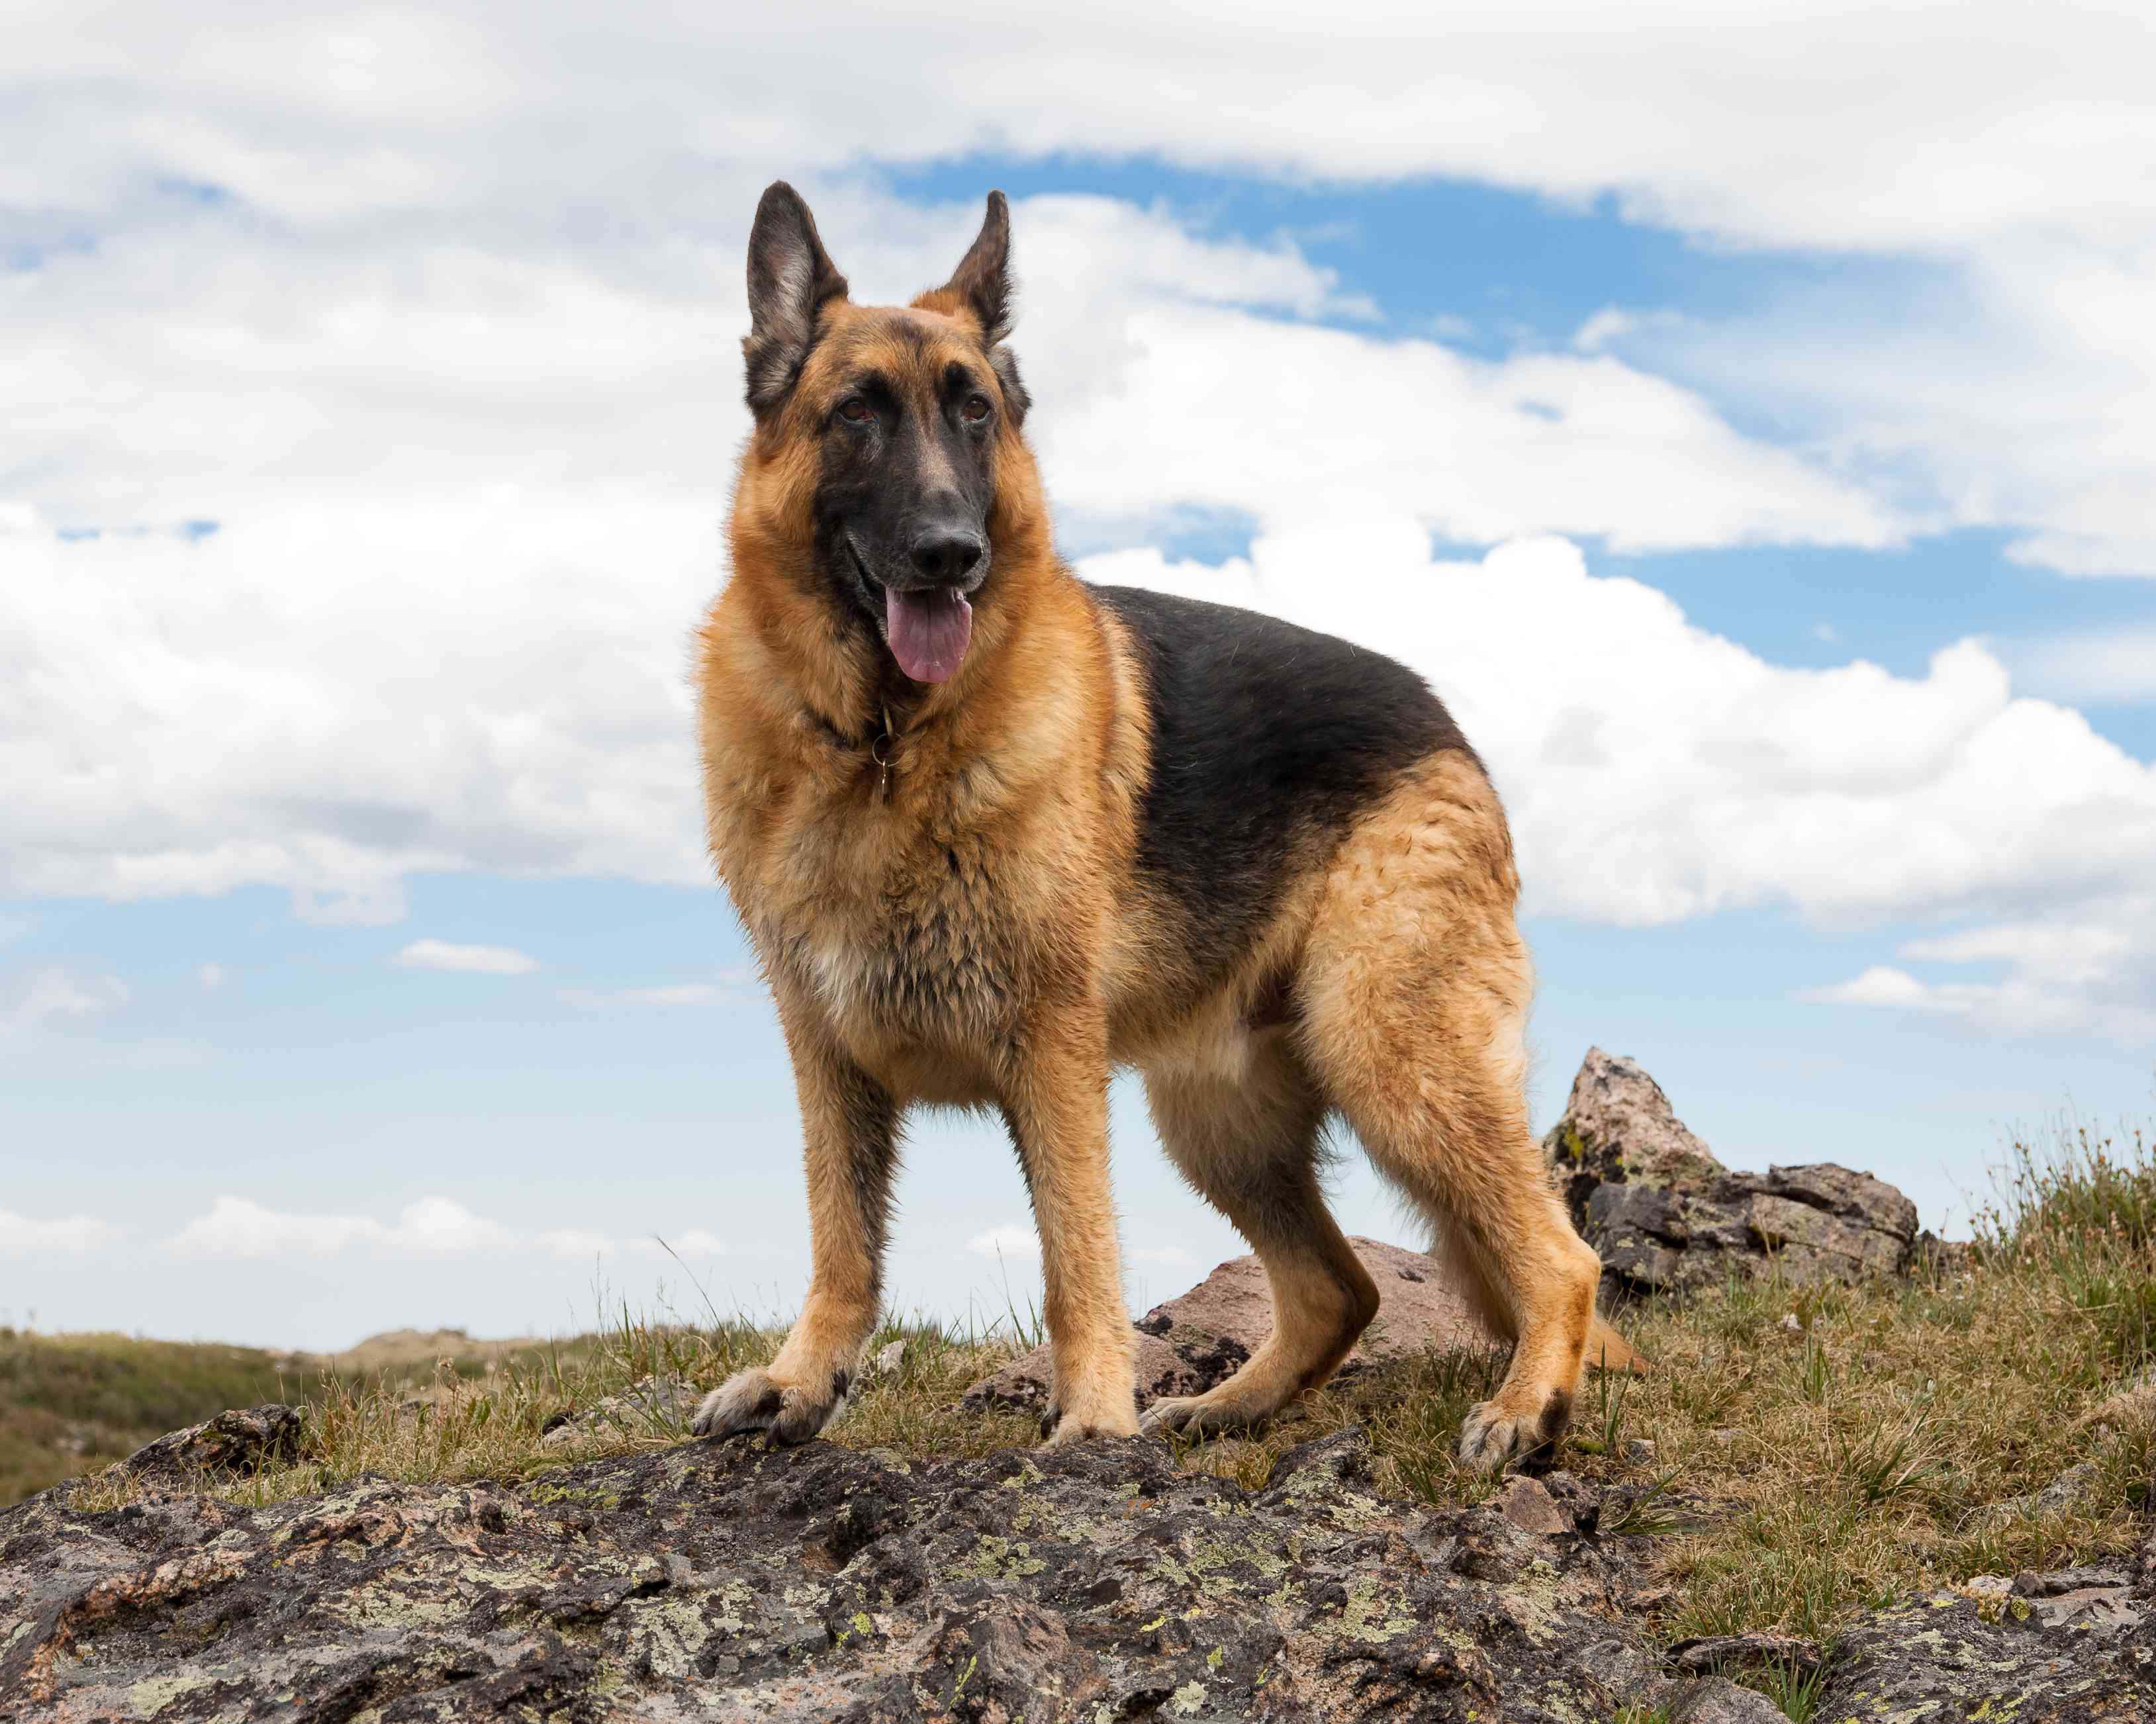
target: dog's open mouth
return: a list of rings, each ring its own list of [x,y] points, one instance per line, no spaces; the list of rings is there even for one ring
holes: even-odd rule
[[[905,675],[920,683],[942,683],[955,674],[970,643],[973,613],[968,596],[949,587],[902,591],[876,581],[859,545],[848,534],[845,543],[870,594],[881,591],[886,608],[886,641]]]
[[[955,673],[969,644],[973,617],[969,600],[948,587],[909,593],[886,587],[886,638],[892,654],[907,676],[922,683],[942,683]]]

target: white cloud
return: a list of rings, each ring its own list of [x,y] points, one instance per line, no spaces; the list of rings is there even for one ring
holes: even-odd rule
[[[1955,1001],[1904,971],[1890,966],[1871,966],[1847,982],[1804,991],[1800,997],[1815,1003],[1876,1006],[1920,1010],[1967,1012],[1971,1003],[1966,999]]]
[[[223,965],[214,962],[207,962],[199,966],[197,972],[198,983],[205,990],[213,990],[222,987],[228,977],[228,972]]]
[[[1088,151],[1331,182],[1446,175],[1619,211],[1717,246],[1864,254],[1922,265],[1921,280],[1864,280],[1811,317],[1784,301],[1758,319],[1661,332],[1677,363],[1807,428],[1820,449],[1929,519],[2015,526],[2021,555],[2066,571],[2156,572],[2156,516],[2138,464],[2156,427],[2156,336],[2143,311],[2156,283],[2156,129],[2147,118],[2147,39],[2133,8],[2004,4],[1852,13],[1816,0],[1776,0],[1743,18],[1684,3],[1615,9],[1568,0],[1414,12],[1383,0],[1329,12],[1322,65],[1300,18],[1218,7],[1095,6],[1028,23],[963,0],[928,17],[850,4],[798,6],[757,21],[751,77],[731,14],[650,16],[593,54],[587,7],[463,7],[419,14],[333,9],[267,30],[230,0],[176,16],[144,3],[109,9],[94,28],[56,6],[10,29],[18,98],[0,120],[0,196],[28,242],[100,241],[64,294],[104,325],[87,347],[18,343],[9,381],[49,473],[65,470],[83,434],[50,404],[50,377],[95,377],[84,411],[123,401],[131,449],[207,424],[312,476],[428,463],[449,425],[514,395],[528,423],[496,415],[504,439],[570,429],[565,402],[599,435],[639,432],[630,393],[696,387],[731,344],[680,345],[681,366],[636,362],[672,346],[701,273],[738,276],[735,252],[757,184],[777,172],[806,179],[871,242],[853,250],[861,285],[912,287],[886,268],[910,250],[906,218],[861,186],[860,163]],[[280,355],[208,315],[116,318],[130,281],[188,283],[194,296],[253,293]],[[346,377],[424,375],[437,411],[393,441],[372,436],[398,386],[320,408],[320,351],[336,350]],[[1173,273],[1179,296],[1201,300],[1218,256],[1194,264],[1164,223],[1145,249],[1099,249],[1146,292]],[[203,223],[230,223],[237,240],[200,269],[144,261]],[[1337,291],[1274,260],[1276,305],[1352,312]],[[320,459],[326,426],[353,427],[357,463]],[[520,369],[506,350],[542,328],[565,336]],[[424,91],[392,98],[389,65],[424,69]],[[300,362],[282,393],[249,390],[281,360]],[[206,378],[221,363],[242,390],[237,412]],[[1613,308],[1640,336],[1661,308]]]
[[[217,1197],[208,1212],[188,1222],[167,1243],[168,1249],[184,1256],[253,1259],[288,1255],[331,1256],[354,1244],[382,1241],[389,1231],[372,1218],[357,1215],[311,1214],[274,1211],[250,1199],[227,1194]]]
[[[1846,983],[1810,991],[1804,997],[1825,1003],[1886,1007],[1963,1017],[1986,1029],[2010,1033],[2097,1034],[2133,1046],[2156,1039],[2156,895],[2130,889],[2078,906],[2078,917],[1980,924],[1902,943],[1900,956],[1934,964],[1991,967],[2004,972],[1994,979],[1923,981],[1903,969],[1876,966]]]
[[[476,1215],[452,1199],[430,1195],[403,1208],[397,1224],[384,1234],[384,1243],[393,1249],[432,1255],[453,1255],[507,1248],[516,1244],[516,1235],[506,1227]]]
[[[49,1020],[82,1018],[112,1008],[130,998],[126,985],[111,977],[85,978],[57,968],[41,971],[19,981],[0,1005],[0,1038],[32,1031]]]
[[[2097,982],[2115,972],[2133,955],[2136,943],[2131,928],[2117,924],[2075,924],[2063,921],[2042,923],[2001,924],[1965,929],[1947,936],[1910,941],[1900,948],[1905,957],[1956,963],[2005,961],[2046,981],[2076,986]],[[2148,924],[2156,903],[2116,906],[2123,921]]]
[[[481,945],[459,945],[430,938],[408,943],[397,955],[396,962],[405,967],[462,972],[513,976],[530,973],[539,967],[535,959],[515,949]]]
[[[2156,700],[2156,626],[2128,624],[2112,629],[2000,642],[1998,646],[2018,674],[2034,687],[2060,698],[2092,704],[2128,703]]]
[[[357,1213],[317,1213],[276,1210],[248,1198],[224,1193],[162,1243],[166,1251],[181,1257],[253,1260],[290,1256],[331,1257],[359,1248],[380,1255],[445,1258],[534,1250],[570,1261],[614,1255],[619,1248],[611,1238],[593,1229],[571,1227],[524,1232],[475,1213],[454,1199],[438,1194],[426,1195],[402,1208],[393,1223]]]
[[[1485,542],[1543,531],[1596,536],[1625,552],[1770,542],[1825,542],[1877,547],[1898,543],[1902,527],[1891,511],[1795,455],[1739,435],[1701,397],[1604,356],[1524,353],[1501,361],[1480,361],[1431,341],[1380,341],[1352,331],[1280,322],[1220,308],[1156,305],[1134,307],[1122,322],[1127,358],[1049,345],[1088,369],[1056,398],[1039,435],[1057,505],[1067,511],[1142,526],[1173,506],[1240,511],[1274,528],[1407,515],[1450,539]]]
[[[1599,353],[1644,331],[1666,331],[1683,328],[1686,321],[1680,313],[1666,310],[1640,312],[1610,305],[1596,310],[1580,324],[1570,338],[1570,344],[1578,352]]]
[[[51,1254],[81,1255],[114,1244],[121,1237],[123,1230],[112,1224],[85,1215],[38,1219],[0,1209],[0,1255],[15,1256]]]
[[[1180,1246],[1127,1249],[1123,1255],[1130,1261],[1177,1269],[1194,1269],[1199,1266],[1199,1260]]]
[[[1011,1224],[994,1227],[968,1239],[966,1249],[973,1254],[993,1259],[1033,1258],[1040,1256],[1040,1244],[1036,1232],[1029,1224]]]
[[[1165,9],[1126,0],[1031,19],[1023,32],[985,4],[895,10],[858,4],[803,5],[757,19],[750,77],[740,18],[726,13],[648,13],[594,54],[589,8],[458,6],[418,13],[329,10],[264,29],[258,15],[229,0],[178,15],[145,4],[113,8],[85,27],[77,9],[50,4],[15,21],[10,51],[25,89],[0,191],[24,208],[77,213],[132,196],[151,168],[226,186],[285,221],[322,228],[390,212],[582,201],[609,191],[608,216],[633,221],[721,157],[836,167],[868,159],[942,160],[982,150],[1158,152],[1194,166],[1277,168],[1341,179],[1445,172],[1580,199],[1614,190],[1635,213],[1755,243],[1881,248],[1969,243],[2028,223],[2100,236],[2139,200],[2153,145],[2143,100],[2147,41],[2131,8],[1974,5],[1953,13],[1848,11],[1786,0],[1749,12],[1737,30],[1722,12],[1667,3],[1615,13],[1580,1],[1451,8],[1441,17],[1383,3],[1331,10],[1318,62],[1303,13],[1210,4]],[[68,174],[33,172],[33,144],[44,144]]]

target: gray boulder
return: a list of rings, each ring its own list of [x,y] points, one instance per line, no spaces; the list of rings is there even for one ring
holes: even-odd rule
[[[299,1408],[280,1403],[226,1411],[203,1422],[154,1439],[118,1463],[120,1469],[137,1479],[145,1494],[196,1491],[215,1477],[244,1475],[295,1459],[305,1432],[305,1418]]]
[[[1918,1239],[1915,1206],[1897,1189],[1870,1175],[1828,1163],[1770,1168],[1764,1175],[1730,1172],[1678,1118],[1661,1088],[1634,1061],[1591,1048],[1575,1080],[1566,1112],[1544,1141],[1553,1172],[1583,1235],[1602,1253],[1609,1285],[1616,1292],[1681,1291],[1773,1267],[1794,1281],[1854,1280],[1907,1270]]]

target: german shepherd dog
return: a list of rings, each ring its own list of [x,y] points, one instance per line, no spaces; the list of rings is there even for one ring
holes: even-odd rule
[[[901,1121],[916,1106],[993,1108],[1009,1126],[1039,1228],[1055,1384],[1043,1433],[1050,1444],[1139,1430],[1109,1169],[1106,1101],[1112,1069],[1137,1067],[1161,1139],[1182,1173],[1251,1243],[1269,1275],[1275,1332],[1240,1371],[1204,1395],[1153,1402],[1145,1427],[1205,1434],[1250,1426],[1327,1379],[1378,1311],[1378,1291],[1328,1212],[1319,1180],[1323,1134],[1337,1118],[1440,1237],[1456,1280],[1513,1353],[1501,1387],[1465,1419],[1460,1455],[1486,1469],[1552,1441],[1565,1426],[1589,1351],[1614,1367],[1634,1355],[1595,1313],[1599,1260],[1571,1228],[1532,1135],[1522,1086],[1531,965],[1514,921],[1518,881],[1507,821],[1481,762],[1438,700],[1410,670],[1377,654],[1240,608],[1082,582],[1059,557],[1025,423],[1030,402],[1011,349],[1009,208],[999,192],[954,276],[903,308],[855,305],[803,199],[783,182],[763,194],[749,240],[747,393],[755,423],[741,459],[730,523],[732,572],[698,637],[699,725],[710,847],[776,999],[803,1113],[814,1275],[801,1313],[769,1368],[739,1372],[702,1403],[696,1430],[807,1440],[839,1412],[875,1323]]]

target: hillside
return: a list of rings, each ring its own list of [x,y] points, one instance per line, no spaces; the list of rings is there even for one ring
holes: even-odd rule
[[[332,1355],[277,1352],[217,1343],[157,1341],[113,1334],[41,1334],[0,1326],[0,1506],[77,1475],[99,1470],[165,1432],[199,1421],[225,1408],[315,1399],[330,1393],[434,1393],[445,1360],[454,1377],[479,1377],[506,1360],[536,1361],[547,1349],[535,1340],[475,1341],[459,1330],[392,1331]]]

